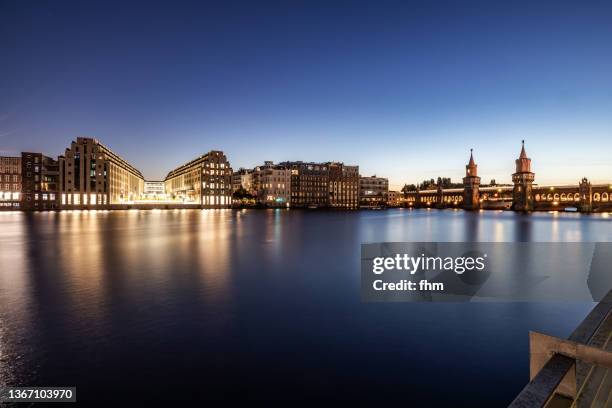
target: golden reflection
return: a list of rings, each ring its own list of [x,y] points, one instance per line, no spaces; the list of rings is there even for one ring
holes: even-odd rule
[[[232,233],[232,210],[222,209],[206,209],[206,210],[194,212],[200,223],[192,223],[195,227],[190,233],[192,241],[192,248],[196,261],[193,267],[198,269],[195,271],[200,279],[200,287],[207,301],[213,302],[230,299],[230,292],[229,288],[232,257],[230,251],[230,245]]]

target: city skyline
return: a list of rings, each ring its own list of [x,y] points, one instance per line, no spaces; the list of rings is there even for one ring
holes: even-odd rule
[[[85,135],[99,139],[127,158],[149,179],[163,179],[167,172],[192,157],[213,149],[223,150],[234,168],[251,168],[266,161],[336,161],[359,164],[361,174],[388,177],[391,189],[441,176],[460,181],[465,163],[472,147],[484,184],[491,179],[508,184],[521,139],[525,138],[538,184],[575,183],[585,176],[594,183],[609,183],[612,166],[607,153],[611,147],[612,65],[608,40],[612,34],[609,4],[595,4],[586,9],[569,2],[503,5],[472,2],[433,8],[423,4],[389,2],[379,5],[353,3],[349,11],[339,4],[308,2],[217,5],[187,4],[175,9],[159,3],[117,5],[63,2],[59,4],[2,4],[2,31],[11,40],[0,46],[7,63],[0,67],[0,83],[4,96],[0,102],[0,155],[39,150],[53,157],[61,154],[66,141]]]

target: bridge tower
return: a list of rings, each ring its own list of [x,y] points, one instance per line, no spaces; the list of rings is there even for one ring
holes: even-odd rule
[[[443,189],[442,182],[440,179],[440,181],[437,185],[437,193],[436,191],[437,199],[436,208],[441,209],[445,208],[444,198],[444,194]]]
[[[513,193],[513,201],[512,208],[516,211],[529,211],[533,210],[534,204],[534,200],[532,192],[532,185],[536,175],[531,170],[531,159],[528,158],[524,147],[524,141],[523,139],[521,152],[519,157],[516,161],[516,171],[512,176],[512,180],[514,184]]]
[[[586,177],[581,180],[579,187],[579,193],[580,197],[579,206],[579,210],[582,212],[592,212],[593,208],[592,201],[592,186]]]
[[[477,174],[477,166],[475,163],[473,156],[473,149],[470,149],[470,157],[469,162],[466,166],[466,175],[463,179],[464,190],[463,195],[463,205],[465,210],[478,210],[480,207],[480,200],[479,187],[481,178]]]

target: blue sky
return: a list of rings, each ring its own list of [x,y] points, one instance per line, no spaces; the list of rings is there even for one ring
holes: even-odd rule
[[[461,177],[472,146],[484,181],[508,182],[523,138],[539,183],[570,183],[586,176],[598,182],[612,182],[612,2],[377,1],[179,2],[21,2],[0,0],[0,154],[31,150],[57,155],[78,135],[94,136],[142,170],[148,179],[162,178],[169,169],[213,148],[225,151],[234,167],[252,167],[266,160],[337,160],[360,165],[362,174],[388,176],[393,188],[435,176]]]

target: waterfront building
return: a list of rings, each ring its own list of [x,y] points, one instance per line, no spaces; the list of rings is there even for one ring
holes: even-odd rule
[[[142,196],[144,189],[144,179],[141,172],[96,139],[84,137],[78,137],[65,151],[64,155],[59,157],[59,179],[61,199],[61,207],[69,209],[101,209],[108,208],[112,205],[129,205]]]
[[[360,177],[360,182],[359,199],[361,207],[381,207],[386,205],[388,192],[388,178],[377,177],[374,175],[370,177]]]
[[[232,174],[232,193],[237,191],[243,189],[248,193],[253,193],[253,170],[243,169],[245,168],[241,168]]]
[[[329,206],[333,208],[350,209],[357,209],[359,205],[359,166],[350,166],[337,162],[331,162],[326,164],[329,170]]]
[[[477,166],[475,163],[473,156],[473,150],[470,148],[470,157],[469,162],[466,166],[466,175],[463,179],[464,190],[463,193],[463,202],[465,210],[478,210],[480,207],[480,194],[479,190],[481,178],[477,175]]]
[[[291,200],[291,169],[285,166],[279,165],[275,165],[270,161],[266,161],[263,167],[259,167],[260,178],[260,189],[258,193],[258,199],[261,204],[268,207],[289,207]]]
[[[165,185],[164,181],[145,181],[144,184],[143,198],[146,200],[165,200],[166,198],[165,189]]]
[[[180,201],[186,204],[196,204],[204,208],[222,208],[229,207],[232,202],[231,196],[232,192],[232,170],[229,162],[223,152],[213,150],[169,172],[164,181],[166,194],[172,199]]]
[[[513,204],[512,206],[515,211],[531,211],[534,209],[533,184],[536,175],[531,170],[531,159],[527,157],[523,139],[521,151],[519,158],[515,161],[516,165],[516,171],[512,176],[512,180],[514,184],[513,193]]]
[[[21,192],[22,182],[21,178],[22,174],[22,170],[21,157],[0,156],[0,210],[15,210],[20,209],[21,202]]]
[[[22,169],[22,201],[21,208],[24,210],[57,210],[60,206],[59,177],[59,161],[46,156],[41,153],[27,152],[23,152],[21,157]]]
[[[395,191],[389,190],[387,194],[387,206],[390,207],[397,207],[402,205],[402,195],[399,191]]]
[[[327,207],[329,204],[329,170],[327,164],[314,163],[312,162],[307,163],[298,161],[279,163],[291,170],[291,187],[290,185],[291,198],[290,203],[292,207],[302,207],[310,208]]]

